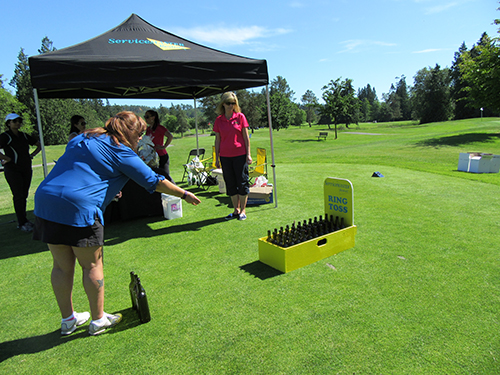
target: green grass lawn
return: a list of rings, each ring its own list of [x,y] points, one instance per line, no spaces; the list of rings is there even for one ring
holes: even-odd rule
[[[147,218],[107,225],[105,253],[106,311],[124,313],[124,322],[101,337],[88,337],[87,324],[69,337],[60,338],[60,316],[50,285],[51,257],[45,246],[16,229],[9,187],[0,173],[0,298],[2,305],[0,340],[0,373],[35,374],[328,374],[500,374],[500,269],[499,265],[500,175],[457,172],[458,153],[472,151],[500,154],[500,118],[485,118],[423,125],[408,123],[363,124],[340,129],[337,141],[331,129],[327,141],[317,141],[318,131],[329,131],[327,126],[293,128],[273,132],[278,205],[249,206],[245,222],[222,220],[230,211],[229,200],[213,186],[207,193],[181,183],[202,198],[199,207],[184,205],[182,219]],[[274,228],[323,214],[323,182],[326,177],[348,178],[354,186],[354,221],[358,228],[355,247],[284,275],[258,262],[258,239]],[[131,307],[128,286],[130,270],[138,273],[147,291],[152,321],[141,325]],[[197,145],[193,136],[175,140],[170,148],[172,176],[179,182],[189,150]],[[89,310],[78,269],[75,279],[74,302],[78,311]],[[252,150],[262,146],[270,152],[269,130],[261,128],[251,135]],[[28,208],[32,217],[34,191],[44,176],[41,168],[35,168]],[[47,147],[47,161],[56,160],[64,150],[64,146]],[[214,137],[200,136],[200,146],[210,151]],[[374,171],[382,172],[384,178],[370,177]]]

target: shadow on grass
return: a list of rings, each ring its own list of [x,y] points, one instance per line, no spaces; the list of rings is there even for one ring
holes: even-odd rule
[[[164,221],[166,220],[162,217],[158,217],[156,218],[150,217],[140,219],[136,219],[129,221],[117,223],[118,225],[112,223],[105,231],[105,246],[115,245],[126,241],[130,239],[143,238],[147,238],[169,234],[182,232],[197,231],[203,227],[225,221],[224,217],[210,219],[184,224],[170,226],[159,229],[152,229],[148,224],[153,222]]]
[[[12,357],[24,354],[31,354],[45,351],[74,340],[89,337],[88,328],[88,323],[76,329],[74,333],[68,336],[61,336],[60,329],[43,335],[8,341],[0,343],[0,363]],[[119,311],[123,316],[123,320],[115,327],[110,329],[102,334],[115,334],[125,330],[133,328],[141,324],[139,317],[136,311],[131,308]]]
[[[437,138],[433,138],[416,143],[416,146],[423,147],[433,147],[437,148],[443,146],[460,146],[469,144],[474,143],[483,143],[494,142],[500,138],[500,133],[466,133],[457,135]]]
[[[0,260],[15,257],[39,253],[48,251],[47,245],[39,241],[32,240],[32,234],[23,232],[17,228],[17,221],[14,213],[0,216]],[[33,211],[28,211],[28,218],[34,218]]]
[[[293,143],[300,143],[317,142],[322,142],[325,140],[311,139],[295,139],[288,142]]]
[[[250,274],[259,279],[264,280],[277,276],[284,274],[284,273],[269,266],[259,261],[254,261],[256,262],[249,263],[239,267],[242,270]]]

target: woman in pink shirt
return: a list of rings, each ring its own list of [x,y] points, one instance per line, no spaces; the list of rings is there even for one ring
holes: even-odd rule
[[[151,110],[147,110],[144,117],[148,126],[146,131],[146,135],[151,137],[153,142],[155,145],[155,149],[159,157],[159,168],[165,170],[168,176],[167,176],[170,180],[169,161],[169,156],[167,152],[167,147],[173,141],[173,137],[169,130],[160,124],[158,112]],[[165,143],[165,137],[167,138]]]
[[[248,165],[252,163],[248,130],[249,125],[239,106],[237,96],[232,92],[227,92],[222,95],[221,101],[217,107],[216,111],[219,116],[215,119],[213,130],[216,136],[215,141],[216,166],[222,168],[227,193],[231,198],[234,209],[234,211],[226,217],[226,220],[234,219],[245,220],[247,217],[245,212],[249,190],[249,184]]]

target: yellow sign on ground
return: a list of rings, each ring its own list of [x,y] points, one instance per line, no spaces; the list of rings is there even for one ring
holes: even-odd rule
[[[326,178],[324,184],[324,195],[325,213],[334,217],[338,216],[344,219],[344,223],[346,227],[354,225],[354,200],[352,183],[348,179],[334,178]]]

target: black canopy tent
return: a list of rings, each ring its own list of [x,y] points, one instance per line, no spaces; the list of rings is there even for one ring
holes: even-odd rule
[[[252,59],[223,52],[197,44],[167,32],[150,24],[134,13],[126,21],[105,33],[82,43],[59,50],[35,56],[29,58],[30,72],[37,109],[38,124],[42,144],[44,171],[47,175],[47,170],[41,123],[39,112],[38,98],[74,98],[193,99],[196,110],[196,99],[229,91],[266,85],[271,151],[274,183],[276,183],[272,129],[269,101],[267,62],[263,60]],[[198,131],[196,122],[196,136],[198,149]],[[275,190],[275,201],[277,207],[277,199]]]

